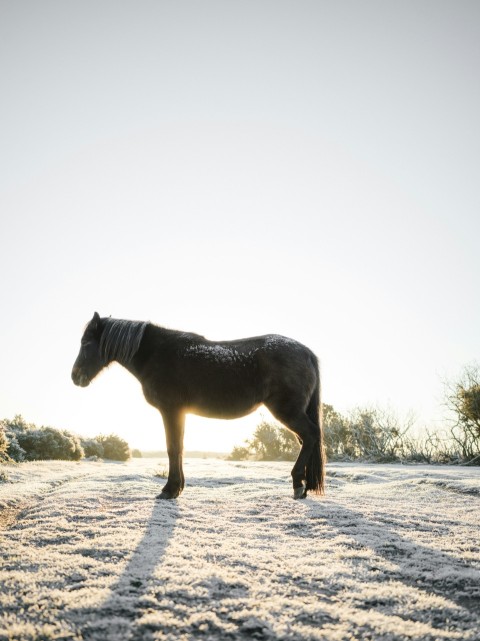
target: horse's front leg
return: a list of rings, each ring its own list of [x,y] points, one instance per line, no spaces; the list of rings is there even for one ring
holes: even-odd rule
[[[170,410],[168,411],[162,411],[162,415],[164,424],[169,462],[169,470],[167,483],[163,488],[161,494],[156,498],[165,499],[170,499],[177,498],[184,488],[183,459],[183,452],[184,430],[185,416],[183,412]]]

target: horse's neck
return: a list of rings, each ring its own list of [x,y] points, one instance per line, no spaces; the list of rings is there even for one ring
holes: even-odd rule
[[[100,342],[100,350],[106,363],[115,361],[126,367],[130,364],[133,358],[138,351],[142,343],[147,324],[143,322],[125,321],[112,319],[105,327]]]
[[[151,358],[160,359],[165,348],[169,343],[169,338],[171,331],[147,322],[142,335],[142,339],[137,349],[130,359],[122,359],[121,354],[115,360],[134,375],[141,380],[141,374],[145,365]]]
[[[172,354],[177,352],[182,349],[182,345],[185,341],[185,337],[190,337],[195,335],[171,329],[165,328],[149,323],[146,326],[139,348],[129,361],[116,360],[142,382],[142,376],[146,366],[153,361],[161,364],[165,358],[170,359]],[[203,338],[198,336],[199,339]]]

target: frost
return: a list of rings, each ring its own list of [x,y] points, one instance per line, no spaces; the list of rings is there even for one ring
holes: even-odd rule
[[[227,365],[235,363],[244,364],[252,359],[257,352],[262,349],[271,350],[281,346],[300,346],[295,340],[279,335],[272,334],[264,337],[263,342],[257,344],[247,351],[244,344],[239,350],[235,346],[235,342],[229,343],[194,343],[185,348],[183,354],[188,357],[199,357],[206,360],[221,364]]]
[[[241,363],[247,356],[239,353],[235,348],[223,346],[219,344],[211,343],[213,344],[197,344],[189,346],[185,351],[185,355],[199,357],[217,363],[226,364]]]
[[[280,335],[273,334],[266,336],[265,345],[266,347],[289,346],[297,346],[300,344],[293,339]]]
[[[291,500],[290,463],[236,463],[218,460],[185,460],[186,488],[178,502],[154,501],[164,480],[155,477],[159,460],[135,459],[126,463],[90,462],[44,462],[7,466],[11,483],[0,485],[0,506],[7,512],[0,538],[0,640],[70,639],[219,640],[260,639],[342,641],[350,639],[449,641],[478,639],[480,591],[480,559],[478,537],[480,470],[454,467],[329,464],[326,496],[297,501]]]

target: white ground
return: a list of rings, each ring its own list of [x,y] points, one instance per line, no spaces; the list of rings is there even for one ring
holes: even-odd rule
[[[409,466],[329,464],[327,497],[292,501],[288,463],[244,463],[192,459],[185,462],[187,486],[179,501],[154,501],[165,480],[154,476],[166,463],[149,459],[128,462],[32,463],[6,468],[11,481],[0,485],[1,528],[0,595],[0,641],[18,641],[78,639],[123,641],[160,639],[189,640],[291,639],[298,640],[428,639],[473,641],[480,639],[480,470],[472,468]]]

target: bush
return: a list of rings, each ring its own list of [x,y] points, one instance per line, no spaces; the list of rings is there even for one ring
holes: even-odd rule
[[[328,459],[341,460],[354,458],[356,454],[354,440],[349,421],[334,409],[332,405],[323,404],[323,425],[326,455]]]
[[[49,427],[38,427],[32,424],[27,424],[21,416],[17,415],[13,420],[4,420],[0,422],[8,442],[6,453],[11,459],[18,462],[26,460],[47,460],[51,459],[62,460],[79,460],[84,454],[78,437],[65,430],[59,430]]]
[[[457,380],[446,384],[446,404],[454,416],[451,428],[451,436],[462,459],[471,464],[480,464],[480,367],[477,363],[466,367]]]
[[[133,449],[131,452],[132,459],[133,458],[142,458],[142,452],[138,449]]]
[[[0,460],[12,460],[16,462],[39,460],[78,460],[84,456],[89,457],[105,458],[124,461],[130,457],[130,449],[128,443],[119,437],[113,434],[107,436],[101,435],[95,438],[80,438],[67,431],[27,423],[21,415],[16,415],[13,420],[5,419],[0,421]]]
[[[97,439],[93,438],[81,438],[81,444],[83,448],[85,457],[95,457],[102,458],[104,455],[104,450],[103,446]]]
[[[18,462],[25,460],[26,454],[25,450],[20,445],[18,441],[17,434],[30,428],[20,415],[16,415],[13,420],[4,419],[0,422],[2,429],[7,441],[6,456],[11,460]]]
[[[240,460],[246,460],[252,458],[252,454],[249,447],[235,446],[234,447],[231,453],[227,458],[227,460],[237,461]]]
[[[130,449],[127,442],[115,434],[103,435],[97,436],[95,440],[102,445],[104,458],[121,461],[127,461],[130,457]]]
[[[267,461],[276,460],[295,460],[298,455],[300,448],[299,442],[295,435],[283,426],[271,423],[263,419],[257,427],[251,440],[246,442],[246,447],[235,447],[229,457],[229,460],[240,460],[251,459]]]
[[[95,438],[80,438],[67,431],[27,423],[21,415],[16,415],[13,420],[5,419],[0,421],[0,460],[12,460],[16,462],[38,460],[78,460],[84,456],[124,461],[130,457],[130,449],[128,443],[116,435],[101,435]]]
[[[7,433],[8,443],[7,452],[7,456],[12,460],[16,462],[21,462],[26,460],[26,454],[25,450],[21,447],[15,434],[11,433]]]
[[[280,425],[270,423],[266,420],[262,420],[254,432],[253,439],[249,442],[249,446],[257,460],[295,460],[300,450],[300,445],[296,436],[286,428]]]
[[[78,460],[82,457],[83,453],[78,437],[71,434],[64,430],[59,430],[49,427],[42,427],[26,431],[19,439],[20,447],[26,451],[26,460],[46,460],[50,459],[61,460]]]
[[[5,431],[4,427],[0,424],[0,461],[8,459],[7,452],[8,442]]]

